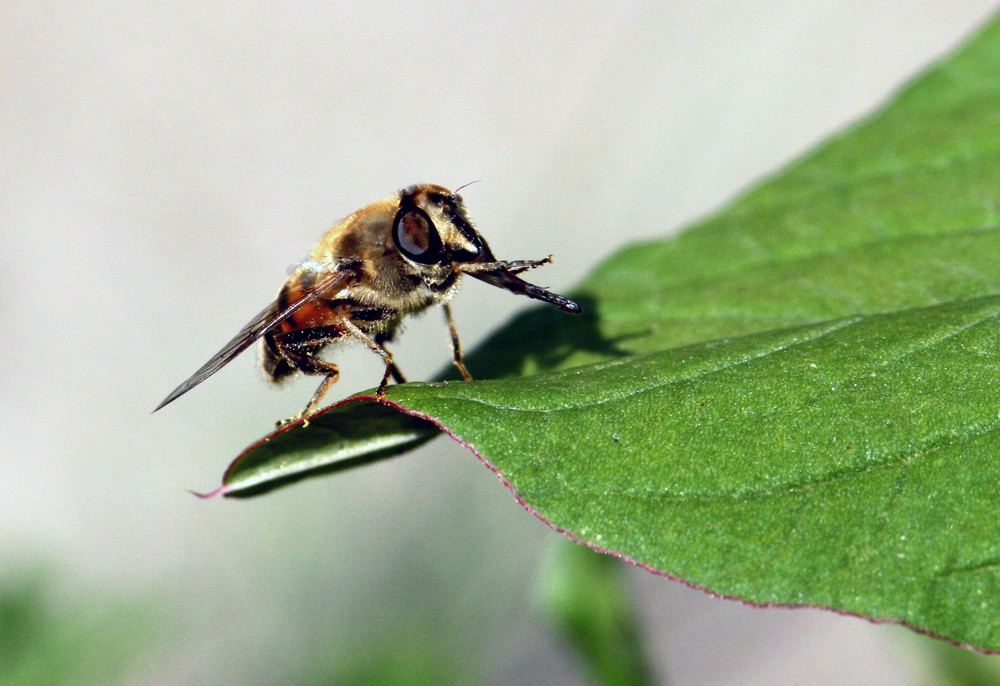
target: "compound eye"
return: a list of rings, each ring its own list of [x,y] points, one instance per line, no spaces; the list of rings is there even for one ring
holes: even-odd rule
[[[393,238],[399,250],[408,258],[420,264],[433,264],[442,260],[442,248],[440,238],[437,231],[427,214],[420,209],[411,207],[399,212],[396,217],[393,229]]]

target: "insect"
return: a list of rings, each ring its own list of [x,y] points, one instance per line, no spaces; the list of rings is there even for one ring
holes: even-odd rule
[[[405,381],[386,346],[404,317],[443,304],[451,337],[454,364],[466,380],[473,379],[463,361],[462,348],[448,302],[456,294],[463,273],[514,293],[552,304],[565,312],[578,313],[582,310],[576,302],[520,279],[517,275],[550,262],[551,256],[540,260],[498,261],[470,220],[460,195],[438,185],[417,184],[355,211],[328,231],[313,248],[308,259],[295,266],[275,301],[251,320],[231,341],[160,403],[156,412],[207,379],[259,339],[261,343],[261,363],[266,379],[277,383],[297,372],[325,377],[303,410],[285,424],[312,413],[339,376],[338,366],[318,355],[330,343],[352,340],[361,342],[383,359],[386,367],[376,394],[383,398],[390,376],[399,384]]]

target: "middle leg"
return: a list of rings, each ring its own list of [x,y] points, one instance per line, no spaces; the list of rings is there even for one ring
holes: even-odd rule
[[[384,359],[386,366],[385,371],[376,392],[378,398],[384,398],[390,376],[402,383],[403,377],[394,363],[392,354],[378,341],[370,336],[348,319],[344,319],[343,324],[348,335],[361,341],[371,350]],[[376,336],[382,340],[388,340],[381,334]]]

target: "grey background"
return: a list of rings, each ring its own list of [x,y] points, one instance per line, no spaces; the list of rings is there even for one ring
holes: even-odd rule
[[[423,180],[451,186],[482,178],[463,193],[478,226],[501,258],[557,257],[535,281],[567,290],[617,246],[679,229],[877,105],[901,83],[953,46],[993,10],[987,1],[572,2],[390,3],[102,3],[6,2],[0,10],[0,121],[0,331],[5,369],[0,386],[0,582],[40,567],[51,571],[67,609],[86,597],[141,597],[164,609],[165,634],[130,683],[272,683],[366,664],[389,636],[410,646],[415,657],[454,663],[460,678],[483,683],[578,684],[584,673],[549,630],[533,603],[539,566],[558,537],[525,511],[472,455],[443,439],[403,459],[300,485],[250,502],[202,502],[185,490],[211,490],[236,451],[306,402],[315,382],[301,379],[280,392],[266,388],[248,354],[156,416],[148,412],[275,295],[286,271],[337,218],[404,185]],[[676,684],[913,683],[925,667],[908,632],[814,610],[753,610],[628,567],[627,573],[658,668]],[[427,378],[448,361],[447,335],[439,312],[414,320],[394,350],[410,378]],[[476,282],[467,284],[454,305],[468,347],[527,302]],[[375,384],[380,364],[366,351],[342,351],[345,378],[332,393],[337,396]]]

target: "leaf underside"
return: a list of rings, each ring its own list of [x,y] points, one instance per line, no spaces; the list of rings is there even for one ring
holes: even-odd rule
[[[389,388],[390,406],[355,398],[247,450],[227,471],[222,493],[252,494],[304,476],[399,453],[434,436],[440,426],[496,469],[525,505],[554,527],[583,542],[717,594],[759,604],[820,606],[908,626],[983,650],[1000,651],[1000,497],[1000,383],[1000,25],[993,23],[959,52],[906,87],[886,108],[755,188],[719,213],[675,238],[632,245],[608,259],[572,294],[586,310],[578,318],[537,307],[516,318],[467,358],[471,370],[490,381],[408,384]]]

